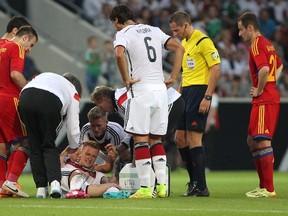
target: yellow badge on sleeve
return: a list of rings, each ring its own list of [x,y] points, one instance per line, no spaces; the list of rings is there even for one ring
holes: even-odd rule
[[[214,60],[218,60],[219,59],[219,55],[218,52],[214,51],[216,52],[212,52],[211,55],[212,59]]]

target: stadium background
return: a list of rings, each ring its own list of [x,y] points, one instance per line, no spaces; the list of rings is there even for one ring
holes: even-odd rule
[[[38,43],[32,51],[31,55],[37,64],[41,71],[51,71],[61,74],[67,71],[75,73],[80,79],[82,83],[85,83],[85,66],[83,60],[83,54],[86,48],[86,38],[90,35],[96,35],[99,39],[99,44],[103,44],[104,40],[109,39],[114,39],[106,35],[94,26],[82,19],[79,15],[56,2],[51,0],[1,0],[0,5],[0,34],[4,34],[6,25],[11,15],[16,14],[20,14],[26,16],[28,20],[38,31],[40,38]],[[217,131],[214,142],[213,150],[210,155],[212,163],[210,169],[215,170],[242,170],[255,169],[246,143],[247,126],[249,118],[250,102],[250,98],[220,98],[219,109],[218,107],[220,127]],[[287,124],[288,112],[288,100],[282,97],[280,117],[273,144],[275,155],[275,168],[284,171],[288,171],[288,153],[287,148],[288,138],[287,134],[288,130]],[[88,121],[86,115],[89,109],[93,106],[89,100],[87,91],[84,87],[84,97],[81,102],[80,124],[83,125]],[[62,131],[57,141],[61,150],[66,144],[65,132]],[[117,80],[116,86],[121,86],[120,75]],[[120,121],[115,116],[108,117],[113,120]],[[173,162],[173,154],[169,159]]]

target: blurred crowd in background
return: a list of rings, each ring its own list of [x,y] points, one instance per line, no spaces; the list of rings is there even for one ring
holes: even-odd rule
[[[258,15],[261,31],[263,35],[272,41],[285,66],[284,72],[278,83],[281,96],[284,97],[288,96],[288,73],[287,69],[288,55],[288,2],[284,0],[96,0],[69,0],[74,4],[83,9],[82,18],[83,18],[113,38],[115,33],[114,28],[109,19],[110,11],[115,4],[123,3],[129,5],[137,15],[136,22],[148,24],[159,27],[166,33],[171,35],[171,30],[169,24],[170,15],[176,11],[180,10],[184,10],[190,14],[194,27],[203,31],[213,40],[220,53],[221,59],[221,77],[217,88],[219,97],[249,97],[249,90],[251,85],[248,62],[248,52],[244,44],[240,39],[238,35],[237,22],[237,18],[241,13],[251,10]],[[171,62],[173,62],[174,55],[168,52],[163,57],[165,60],[164,69],[169,72]],[[61,3],[61,0],[55,0]]]
[[[176,11],[183,10],[189,13],[192,18],[192,22],[194,27],[203,31],[213,40],[221,56],[221,76],[217,88],[217,92],[220,97],[249,97],[249,91],[251,84],[248,63],[248,52],[243,41],[238,37],[237,21],[237,17],[242,13],[250,10],[257,14],[259,21],[262,34],[271,40],[283,62],[284,66],[283,73],[278,82],[281,97],[288,97],[288,91],[288,1],[286,0],[53,0],[67,8],[73,12],[78,14],[85,20],[96,27],[108,36],[107,43],[107,47],[111,47],[112,42],[115,34],[115,30],[109,18],[112,7],[117,4],[123,3],[128,5],[136,15],[136,21],[140,23],[144,23],[159,27],[166,33],[171,35],[171,30],[169,24],[170,15]],[[112,60],[113,56],[113,49],[107,48],[105,52],[100,51],[101,61],[102,64],[100,76],[107,80],[106,84],[112,87],[118,87],[113,84],[115,76],[119,71],[108,72],[107,70],[112,69],[117,70]],[[164,56],[164,70],[169,73],[174,57],[172,53],[166,52]],[[9,3],[17,2],[18,10],[25,15],[25,4],[20,4],[18,0],[8,0]],[[111,69],[106,67],[111,65]]]

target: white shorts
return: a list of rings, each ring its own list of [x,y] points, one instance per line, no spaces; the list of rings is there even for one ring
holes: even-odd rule
[[[73,166],[72,164],[64,164],[66,165],[61,168],[62,179],[61,180],[61,188],[65,195],[65,193],[66,193],[70,190],[70,186],[69,179],[72,172],[76,170],[83,171],[85,171],[81,169],[81,168]],[[89,176],[85,183],[88,185],[94,184],[95,185],[99,185],[101,184],[101,180],[103,176],[106,176],[103,173],[95,171],[95,172],[92,173],[94,174],[93,176]]]
[[[167,130],[168,120],[168,99],[166,86],[158,88],[154,88],[153,85],[148,85],[148,87],[153,87],[139,90],[132,89],[128,96],[128,103],[127,108],[125,114],[124,127],[125,131],[135,134],[148,135],[148,134],[157,135],[165,135]]]

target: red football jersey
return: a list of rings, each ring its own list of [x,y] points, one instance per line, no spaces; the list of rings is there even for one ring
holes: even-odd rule
[[[257,88],[258,82],[258,73],[260,69],[264,66],[269,66],[269,73],[267,82],[263,90],[263,92],[259,97],[253,98],[252,103],[262,104],[275,103],[280,103],[280,97],[276,85],[276,69],[281,66],[282,63],[274,47],[269,40],[262,36],[258,36],[253,42],[250,47],[249,64],[252,80],[253,86]]]
[[[19,97],[20,90],[21,90],[12,80],[10,76],[10,74],[13,70],[18,71],[22,73],[23,72],[25,55],[25,50],[23,46],[11,41],[7,41],[6,44],[4,41],[0,46],[0,95],[12,96],[16,96]]]
[[[5,43],[9,41],[5,39],[0,39],[0,46]]]

